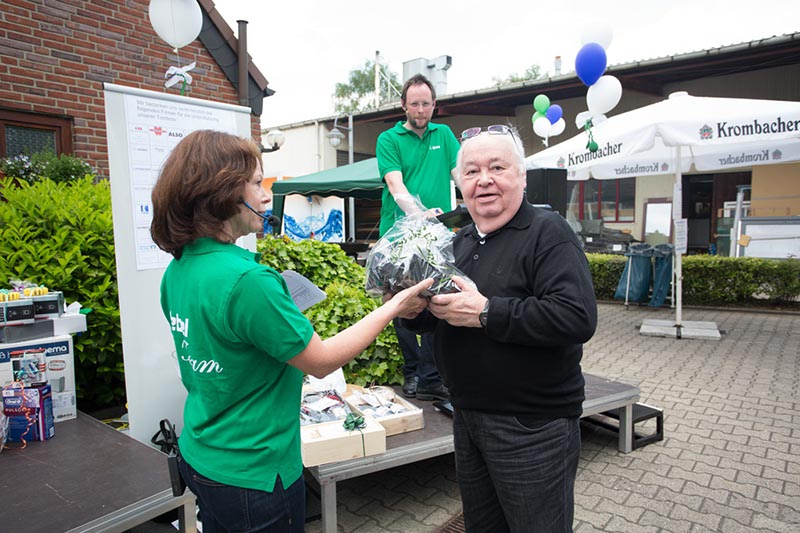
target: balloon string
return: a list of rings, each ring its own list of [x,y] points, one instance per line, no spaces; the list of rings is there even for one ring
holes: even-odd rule
[[[588,135],[588,140],[586,148],[593,152],[597,150],[597,145],[593,138],[593,133],[591,128],[592,124],[591,118],[585,122],[584,128]]]
[[[185,76],[181,76],[182,81],[180,93],[181,96],[184,96],[185,92],[186,84],[186,80]],[[176,48],[174,50],[176,54],[177,63],[177,67],[180,68],[180,59],[179,50],[180,49]]]

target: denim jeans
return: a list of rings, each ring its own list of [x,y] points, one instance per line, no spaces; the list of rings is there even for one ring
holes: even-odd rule
[[[194,470],[183,458],[179,456],[179,471],[188,488],[196,495],[204,533],[248,532],[291,533],[300,533],[304,532],[305,512],[305,484],[302,476],[288,488],[284,488],[280,477],[277,478],[273,492],[242,488],[219,483],[203,476]]]
[[[399,319],[395,318],[393,321],[404,360],[403,373],[406,380],[416,375],[418,379],[418,388],[425,389],[433,389],[441,385],[442,381],[436,366],[433,349],[433,333],[425,333],[420,335],[421,345],[417,339],[417,334],[399,324]]]
[[[453,425],[457,477],[463,505],[466,531],[472,533],[493,532],[536,532],[549,533],[572,532],[574,505],[574,485],[580,453],[580,431],[578,418],[564,418],[547,421],[524,420],[524,425],[516,416],[491,414],[470,410],[455,409]]]

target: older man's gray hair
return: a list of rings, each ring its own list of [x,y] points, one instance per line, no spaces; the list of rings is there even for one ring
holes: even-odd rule
[[[475,139],[481,136],[491,135],[507,139],[512,149],[520,173],[524,176],[526,173],[526,167],[523,144],[516,128],[509,125],[511,132],[503,135],[491,134],[485,131],[462,142],[461,149],[458,153],[457,160],[455,182],[457,187],[461,188],[462,162],[463,147]]]

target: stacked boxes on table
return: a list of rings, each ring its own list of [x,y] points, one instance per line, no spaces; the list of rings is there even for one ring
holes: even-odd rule
[[[27,387],[46,383],[50,384],[53,415],[55,422],[74,419],[77,415],[73,340],[71,335],[61,335],[20,342],[0,344],[0,388],[8,386],[19,378],[28,376],[26,383],[23,379],[23,384]],[[34,367],[39,371],[39,376],[35,375]]]
[[[392,399],[377,400],[385,409],[369,409],[361,402],[373,391],[353,385],[348,385],[344,399],[350,411],[363,418],[364,426],[360,431],[346,429],[342,420],[309,424],[301,426],[301,439],[303,463],[306,467],[359,458],[386,452],[386,437],[424,428],[423,410],[412,403],[397,395],[389,387],[379,387],[392,394]]]
[[[335,387],[324,389],[305,388],[300,410],[301,428],[301,450],[303,463],[306,467],[358,458],[386,452],[386,433],[382,426],[369,417],[363,417],[360,425],[356,429],[354,417],[358,414],[342,398],[341,394]]]

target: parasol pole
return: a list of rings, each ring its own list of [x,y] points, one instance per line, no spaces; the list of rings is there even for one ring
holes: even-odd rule
[[[682,253],[678,252],[676,246],[673,247],[675,258],[675,281],[676,311],[675,326],[677,329],[677,337],[681,338],[682,314]],[[675,190],[678,194],[682,194],[682,176],[681,153],[681,146],[676,146]],[[677,237],[677,232],[675,211],[673,208],[673,235]],[[676,202],[680,202],[682,206],[682,198],[673,198],[673,206]]]

